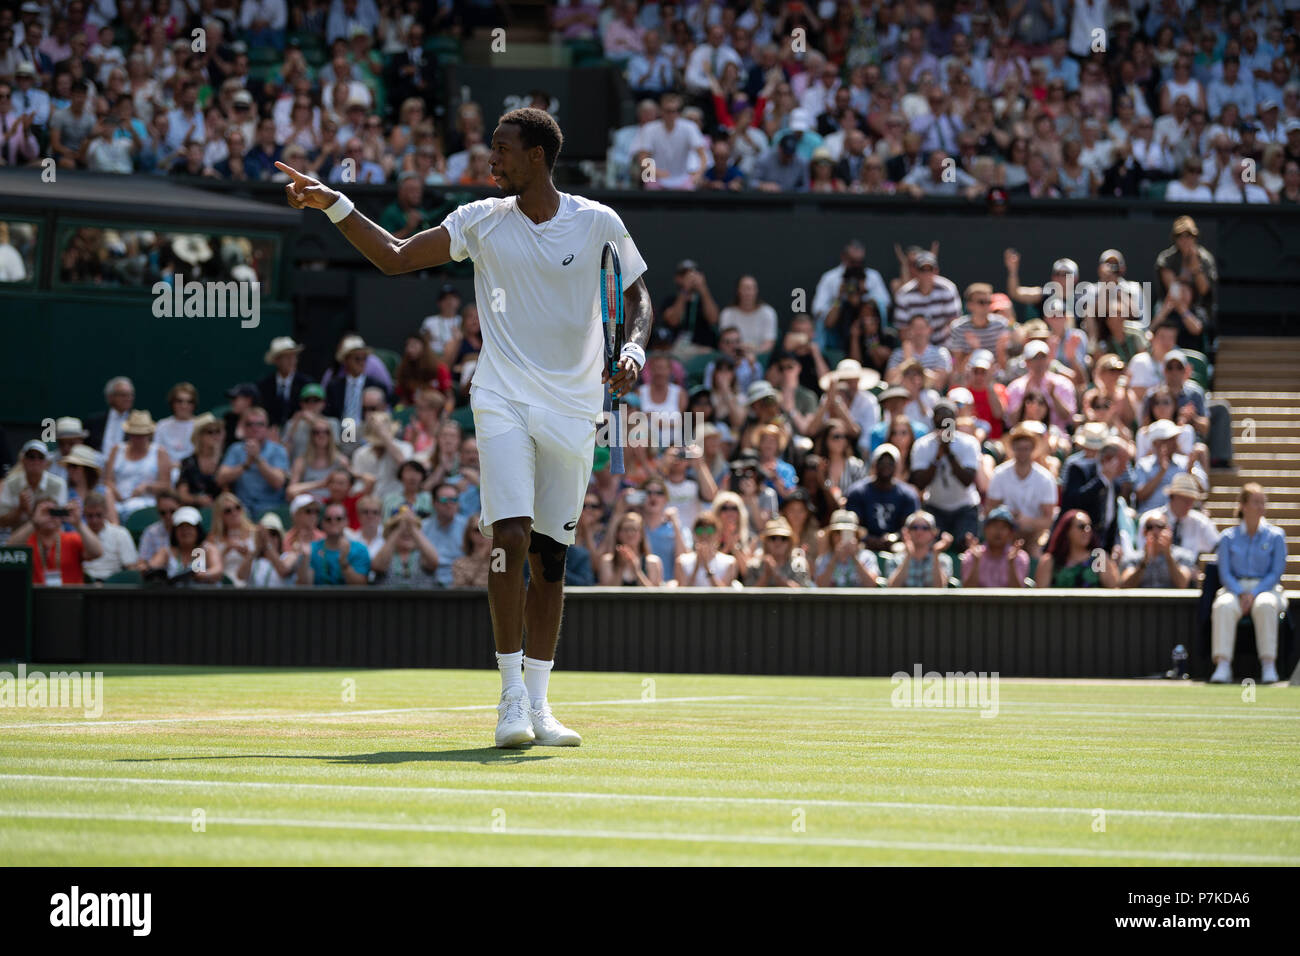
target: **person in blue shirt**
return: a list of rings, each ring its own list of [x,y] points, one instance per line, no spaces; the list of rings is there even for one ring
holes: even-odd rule
[[[919,496],[911,486],[894,480],[901,454],[896,445],[885,443],[878,446],[872,454],[873,477],[863,478],[846,491],[846,509],[857,515],[860,523],[867,531],[865,546],[871,550],[890,550],[898,537],[908,516],[920,510]]]
[[[464,556],[464,529],[471,516],[460,512],[460,488],[448,482],[443,482],[435,489],[433,502],[434,514],[423,522],[422,531],[437,551],[439,560],[438,567],[435,573],[435,580],[440,587],[452,587],[452,565],[457,558]]]
[[[1281,529],[1265,520],[1267,501],[1263,487],[1252,481],[1243,485],[1240,493],[1238,514],[1242,523],[1223,532],[1216,553],[1221,586],[1212,607],[1212,654],[1217,666],[1210,680],[1215,683],[1230,683],[1233,679],[1231,666],[1238,622],[1243,615],[1249,614],[1254,622],[1256,643],[1261,667],[1261,683],[1275,683],[1279,679],[1276,664],[1278,620],[1287,603],[1280,583],[1287,561],[1287,542]]]
[[[267,437],[269,419],[265,410],[254,406],[245,413],[244,428],[245,440],[230,446],[223,459],[216,478],[218,484],[224,487],[233,485],[233,490],[255,521],[265,512],[285,503],[285,489],[290,468],[287,452],[284,448]]]
[[[347,527],[347,511],[343,504],[336,503],[326,506],[322,522],[325,537],[310,544],[309,575],[305,579],[300,575],[299,582],[316,586],[361,586],[368,583],[370,567],[370,554],[365,545],[345,537],[344,532]]]

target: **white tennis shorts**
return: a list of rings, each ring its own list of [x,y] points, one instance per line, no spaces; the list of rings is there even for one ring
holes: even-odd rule
[[[492,524],[500,519],[524,516],[532,518],[533,529],[561,543],[572,545],[592,471],[597,424],[585,418],[561,415],[549,409],[514,401],[477,385],[470,390],[480,462],[480,530],[490,537]]]

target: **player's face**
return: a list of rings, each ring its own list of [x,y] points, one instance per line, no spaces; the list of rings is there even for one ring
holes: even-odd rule
[[[530,162],[527,151],[524,146],[519,128],[513,124],[502,124],[494,131],[489,158],[489,168],[498,187],[507,195],[517,195],[525,191],[536,175],[536,167]]]

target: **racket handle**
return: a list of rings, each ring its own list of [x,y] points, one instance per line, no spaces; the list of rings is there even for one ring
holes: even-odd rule
[[[610,450],[610,468],[611,474],[620,475],[625,473],[624,458],[624,450],[621,439],[621,402],[613,402],[611,415]]]

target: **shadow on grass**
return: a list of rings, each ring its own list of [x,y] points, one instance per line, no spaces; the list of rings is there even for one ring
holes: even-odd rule
[[[554,754],[545,754],[522,750],[506,750],[495,748],[476,748],[448,751],[398,751],[337,755],[269,754],[215,755],[145,758],[120,758],[117,762],[225,761],[234,760],[302,760],[323,762],[340,765],[373,765],[421,762],[471,762],[487,765],[529,763],[553,758]]]

